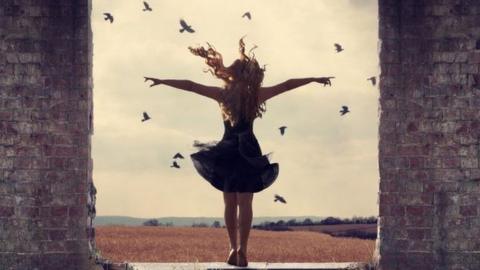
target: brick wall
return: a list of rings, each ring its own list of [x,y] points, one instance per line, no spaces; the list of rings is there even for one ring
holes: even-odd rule
[[[90,0],[71,0],[65,1],[43,0],[0,0],[0,269],[85,269],[90,255],[89,246],[94,247],[91,220],[93,207],[86,207],[93,204],[95,198],[91,196],[91,174],[90,139],[92,132],[92,89],[91,68],[92,46],[90,22]]]
[[[380,201],[379,239],[377,243],[380,268],[384,270],[397,269],[480,269],[480,170],[479,165],[480,107],[480,1],[472,0],[379,0],[381,53],[380,107],[381,113],[379,132]],[[91,178],[90,137],[92,133],[92,105],[90,0],[55,1],[51,0],[0,0],[0,269],[88,269],[87,263],[94,245],[91,221],[94,215],[94,189]]]
[[[380,0],[379,5],[381,77],[380,86],[381,93],[380,98],[381,114],[379,131],[380,203],[379,238],[377,245],[381,269],[417,270],[442,269],[450,270],[480,269],[480,171],[479,166],[480,100],[480,0],[410,0],[406,1]]]

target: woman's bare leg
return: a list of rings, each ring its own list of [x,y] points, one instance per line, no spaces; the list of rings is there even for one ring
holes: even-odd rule
[[[234,192],[224,192],[224,200],[225,206],[224,217],[227,230],[229,236],[230,244],[230,251],[229,255],[227,259],[227,263],[233,265],[237,265],[237,250],[236,252],[237,246],[237,194]]]
[[[248,263],[247,258],[247,247],[248,239],[251,227],[253,214],[252,207],[253,193],[237,193],[237,198],[239,206],[239,224],[240,240],[240,244],[238,250],[238,266],[247,266]]]

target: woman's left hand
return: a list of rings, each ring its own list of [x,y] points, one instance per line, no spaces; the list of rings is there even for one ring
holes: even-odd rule
[[[334,77],[318,77],[320,78],[315,78],[314,80],[315,82],[323,84],[324,86],[328,85],[331,86],[331,82],[330,79],[336,78]]]

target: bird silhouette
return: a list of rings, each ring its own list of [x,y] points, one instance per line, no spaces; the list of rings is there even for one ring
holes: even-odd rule
[[[376,84],[376,77],[374,76],[371,77],[366,80],[370,80],[373,86],[377,85]]]
[[[345,115],[345,114],[350,112],[348,106],[342,106],[342,110],[340,110],[341,116]]]
[[[144,8],[143,11],[152,11],[152,9],[147,2],[144,1],[143,4],[144,4]]]
[[[247,17],[250,21],[251,19],[251,13],[249,12],[245,12],[242,16],[242,18]]]
[[[114,19],[112,15],[109,13],[103,13],[105,17],[104,20],[107,20],[105,21],[109,20],[111,24],[112,22],[113,24]]]
[[[183,159],[184,159],[183,155],[180,153],[176,153],[173,158],[174,159],[178,159],[176,158]]]
[[[181,34],[182,33],[185,31],[190,32],[188,33],[193,33],[195,32],[191,26],[187,24],[185,20],[184,19],[180,19],[180,24],[182,28],[179,30]]]
[[[336,43],[334,45],[337,53],[338,53],[344,50],[342,46],[340,44]]]
[[[180,167],[176,161],[173,161],[172,165],[170,167],[179,169]]]
[[[145,112],[143,112],[143,119],[140,121],[144,122],[152,118]]]
[[[285,129],[288,127],[284,126],[280,126],[282,127],[279,127],[280,132],[282,136],[285,134]]]
[[[275,197],[274,202],[280,201],[279,202],[286,204],[287,203],[285,199],[281,196],[277,194],[275,194],[274,197],[274,199]]]

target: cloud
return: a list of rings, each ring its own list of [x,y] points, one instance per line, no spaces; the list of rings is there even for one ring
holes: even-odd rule
[[[378,117],[378,88],[371,85],[365,78],[378,74],[377,36],[378,32],[377,1],[331,0],[317,1],[313,0],[297,1],[289,0],[231,1],[226,5],[224,1],[216,0],[182,2],[171,0],[149,0],[154,12],[142,12],[141,2],[129,1],[94,1],[92,13],[94,41],[94,131],[93,142],[94,180],[98,188],[98,215],[112,214],[136,216],[199,215],[218,216],[223,205],[220,192],[215,190],[197,174],[187,155],[195,151],[192,147],[193,140],[219,140],[224,132],[218,103],[198,95],[165,86],[150,87],[143,80],[143,76],[176,79],[188,79],[207,85],[221,86],[221,81],[202,71],[206,67],[204,60],[191,54],[187,46],[212,44],[224,55],[224,64],[229,65],[238,55],[238,39],[246,34],[247,48],[258,45],[255,54],[261,64],[267,64],[264,86],[273,85],[294,77],[335,76],[332,87],[311,84],[291,91],[268,101],[266,114],[255,122],[255,132],[264,152],[274,151],[274,162],[280,162],[280,175],[276,183],[263,192],[255,194],[255,215],[331,215],[345,216],[377,214],[378,208],[376,202],[378,187],[377,149]],[[181,163],[182,170],[170,169],[171,155],[181,151],[188,158]],[[179,18],[184,18],[196,30],[195,34],[179,34]],[[282,208],[272,204],[273,193],[285,194],[290,203]],[[341,105],[348,105],[352,112],[342,118],[338,112]],[[115,18],[113,25],[104,21],[102,12],[111,12]],[[336,41],[345,47],[345,51],[337,54],[332,46]],[[139,121],[144,110],[153,118],[143,123]],[[288,126],[285,136],[280,136],[277,128],[282,125]],[[252,21],[240,17],[246,11],[251,11]]]

